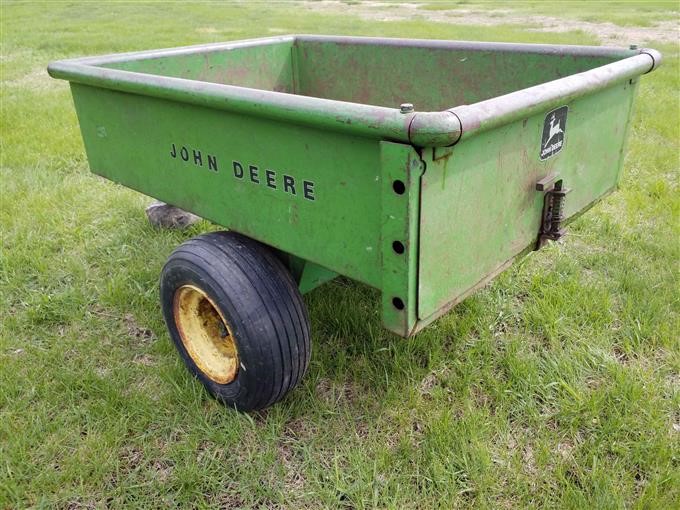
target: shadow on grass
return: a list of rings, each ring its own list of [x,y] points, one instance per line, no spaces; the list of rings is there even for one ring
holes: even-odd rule
[[[417,394],[418,386],[429,371],[436,368],[444,356],[450,357],[461,336],[470,332],[479,313],[474,304],[474,298],[456,308],[448,317],[410,339],[403,339],[384,329],[381,323],[379,291],[344,277],[339,277],[307,294],[304,299],[309,313],[312,335],[312,357],[308,371],[299,387],[276,406],[287,409],[288,420],[295,420],[307,415],[321,413],[330,416],[335,413],[378,417],[391,407],[396,399],[403,399],[405,395]],[[204,399],[209,397],[196,392],[195,385],[199,385],[183,368],[167,334],[158,303],[158,278],[163,265],[172,250],[184,241],[202,232],[219,228],[204,221],[184,231],[158,230],[148,225],[142,209],[128,204],[122,210],[109,212],[96,228],[112,231],[110,235],[100,239],[87,254],[88,263],[106,268],[105,284],[99,289],[99,295],[91,300],[117,320],[119,333],[126,336],[137,330],[149,330],[155,339],[153,349],[162,354],[166,367],[162,376],[166,384],[178,385],[184,397]],[[271,414],[265,410],[252,416],[259,422]],[[177,402],[178,395],[169,400]]]

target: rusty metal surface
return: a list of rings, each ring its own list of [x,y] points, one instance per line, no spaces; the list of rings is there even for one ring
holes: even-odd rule
[[[239,356],[234,336],[231,327],[221,311],[204,290],[192,285],[184,285],[177,289],[173,298],[173,316],[182,342],[187,352],[201,372],[213,381],[219,384],[227,384],[235,380],[239,367]]]
[[[267,39],[78,59],[51,63],[48,69],[52,76],[88,85],[161,98],[378,139],[410,143],[419,147],[450,145],[478,130],[500,124],[545,108],[559,98],[567,96],[572,99],[648,71],[660,63],[660,56],[652,50],[635,50],[615,48],[413,40],[345,37],[286,36]],[[252,67],[239,63],[229,72],[228,60],[218,56],[231,52],[235,55],[240,51],[258,64]],[[398,106],[405,101],[415,104],[415,112],[402,114]],[[408,72],[397,74],[396,61]],[[517,90],[538,83],[544,83],[526,91]],[[503,93],[510,93],[502,98],[486,99]],[[561,77],[579,71],[577,76]]]
[[[450,308],[536,245],[537,236],[561,233],[562,226],[617,187],[638,76],[657,68],[662,58],[655,50],[319,36],[288,36],[274,38],[54,62],[48,68],[52,76],[70,80],[91,171],[270,245],[300,261],[299,282],[307,290],[339,273],[383,290],[383,320],[388,328],[404,337],[410,335]],[[560,178],[572,191],[556,215],[545,211],[545,192]]]
[[[503,125],[521,118],[526,118],[559,105],[566,104],[581,97],[607,88],[611,86],[637,77],[653,70],[660,62],[660,57],[654,59],[649,52],[642,52],[634,56],[584,72],[501,96],[474,104],[450,109],[460,120],[462,129],[461,139],[481,131]]]

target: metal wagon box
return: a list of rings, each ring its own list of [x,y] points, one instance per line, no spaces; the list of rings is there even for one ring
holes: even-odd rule
[[[381,290],[383,325],[400,336],[409,337],[494,277],[520,256],[562,236],[566,224],[617,187],[638,79],[661,64],[661,54],[651,49],[316,36],[287,36],[54,62],[48,68],[53,77],[69,80],[91,170],[95,173],[227,227],[232,234],[201,236],[171,257],[161,279],[161,298],[168,329],[188,365],[212,393],[240,409],[260,408],[275,402],[297,383],[309,360],[309,325],[299,295],[341,274]],[[279,356],[262,354],[285,344]],[[253,381],[246,379],[264,365]]]

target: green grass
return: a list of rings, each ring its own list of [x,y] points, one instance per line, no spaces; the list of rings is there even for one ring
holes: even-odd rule
[[[379,23],[307,13],[276,4],[3,3],[0,7],[2,46],[0,220],[0,508],[156,507],[415,508],[452,507],[673,508],[680,499],[680,374],[678,261],[680,252],[678,45],[656,46],[665,53],[664,67],[642,79],[620,190],[573,224],[567,239],[525,259],[412,340],[398,339],[381,329],[378,292],[341,278],[307,295],[315,348],[309,372],[302,385],[280,404],[263,413],[242,416],[220,406],[187,374],[167,337],[158,306],[157,279],[164,260],[183,239],[214,227],[204,222],[183,233],[158,231],[148,227],[142,210],[149,199],[89,174],[68,87],[46,77],[47,62],[58,58],[295,32],[589,44],[597,41],[584,33],[541,34],[518,27],[473,27],[415,22]]]
[[[493,4],[489,2],[461,0],[455,1],[440,0],[421,4],[420,9],[436,11],[449,11],[464,10],[482,13],[493,17],[495,10],[506,11],[512,11],[528,15],[546,16],[593,22],[607,22],[622,26],[639,26],[647,27],[659,22],[676,20],[680,6],[677,2],[672,0],[650,1],[565,0],[559,1],[514,0],[513,2]]]

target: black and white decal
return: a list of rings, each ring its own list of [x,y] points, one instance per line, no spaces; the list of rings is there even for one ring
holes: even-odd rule
[[[563,148],[565,141],[565,136],[568,107],[565,105],[552,111],[547,114],[544,121],[540,151],[540,160],[545,160],[555,155]]]

